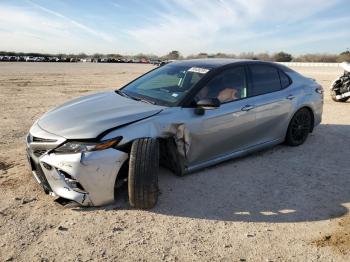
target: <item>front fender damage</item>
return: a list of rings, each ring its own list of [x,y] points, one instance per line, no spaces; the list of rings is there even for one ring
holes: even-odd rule
[[[146,121],[142,123],[137,123],[117,130],[107,135],[104,139],[109,139],[118,136],[123,136],[123,139],[120,144],[121,148],[126,146],[129,147],[134,140],[147,137],[156,138],[160,140],[161,165],[162,165],[168,168],[178,175],[184,175],[186,165],[191,149],[191,135],[185,123],[178,122],[168,123],[160,123],[157,121]]]
[[[173,137],[175,143],[177,147],[177,150],[180,155],[186,159],[188,155],[190,149],[191,143],[190,133],[189,132],[185,125],[182,123],[178,124],[177,123],[169,125],[169,129],[165,134],[166,137]]]
[[[120,170],[129,157],[128,151],[123,149],[122,146],[128,145],[136,139],[146,137],[151,137],[159,139],[161,150],[160,164],[168,168],[178,175],[185,174],[187,159],[189,155],[191,147],[191,138],[190,133],[185,123],[160,124],[156,122],[148,122],[141,125],[135,125],[127,126],[112,132],[102,139],[108,139],[108,136],[123,135],[123,139],[117,148],[112,148],[100,151],[72,154],[59,154],[51,153],[43,155],[40,160],[40,164],[55,195],[59,196],[65,199],[71,200],[85,206],[99,206],[112,203],[115,199],[115,185],[118,177],[121,173]]]

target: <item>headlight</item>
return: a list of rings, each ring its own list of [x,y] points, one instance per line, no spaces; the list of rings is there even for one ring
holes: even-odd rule
[[[55,153],[77,153],[86,152],[97,151],[107,149],[117,145],[122,139],[122,137],[118,137],[116,138],[96,143],[84,142],[77,142],[71,141],[73,142],[68,142],[62,145],[54,150]]]

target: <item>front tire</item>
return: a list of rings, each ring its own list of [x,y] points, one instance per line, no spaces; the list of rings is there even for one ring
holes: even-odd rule
[[[306,140],[309,134],[312,129],[312,117],[311,113],[308,109],[304,108],[302,108],[296,112],[290,122],[287,132],[285,142],[287,145],[294,146],[298,146],[304,143]]]
[[[159,160],[159,145],[158,140],[150,138],[142,138],[134,141],[131,148],[129,162],[128,185],[129,202],[132,207],[143,209],[150,209],[156,205],[158,198],[158,182]]]

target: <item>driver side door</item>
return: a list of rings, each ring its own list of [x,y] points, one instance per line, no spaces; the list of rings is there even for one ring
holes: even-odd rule
[[[202,164],[209,161],[214,161],[229,154],[246,148],[252,145],[252,136],[254,136],[255,118],[255,112],[250,107],[249,89],[247,83],[246,70],[244,66],[237,66],[226,70],[219,73],[210,80],[197,94],[197,99],[210,98],[221,98],[222,102],[221,106],[215,109],[207,109],[203,115],[196,115],[193,108],[188,108],[185,110],[191,110],[193,115],[186,125],[191,140],[188,152],[186,158],[187,165],[194,166]],[[229,99],[221,94],[224,92],[229,93],[236,93]],[[226,92],[227,89],[235,89],[235,92]],[[208,89],[203,91],[204,87]]]

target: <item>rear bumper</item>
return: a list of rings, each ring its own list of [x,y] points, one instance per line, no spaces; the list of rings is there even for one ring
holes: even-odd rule
[[[34,177],[41,185],[46,193],[52,193],[63,198],[74,201],[84,206],[98,206],[108,204],[114,201],[115,188],[114,187],[119,170],[128,157],[127,153],[113,149],[85,153],[71,154],[64,154],[46,153],[38,157],[33,154],[29,147],[27,150],[28,157]]]

